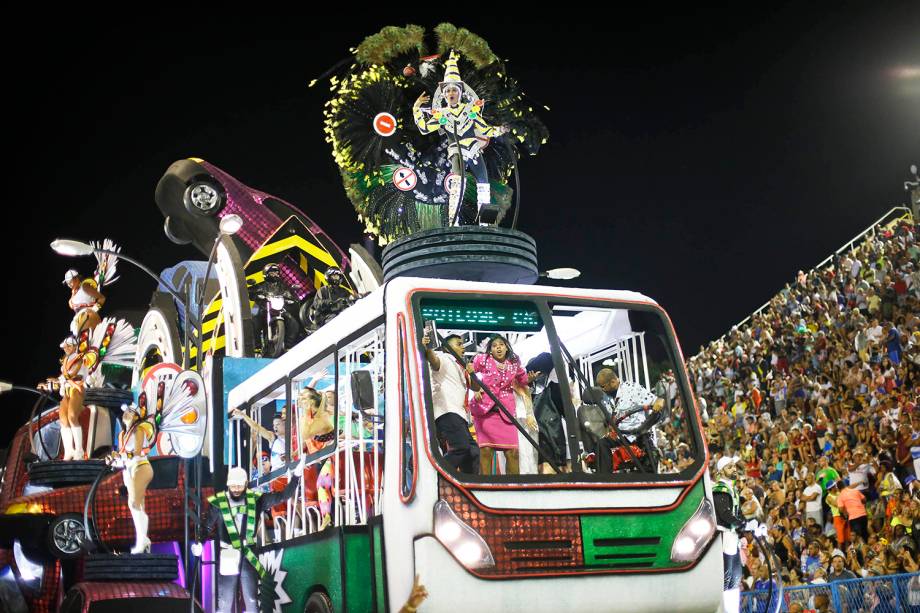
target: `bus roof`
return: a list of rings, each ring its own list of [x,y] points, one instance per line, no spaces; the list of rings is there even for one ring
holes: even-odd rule
[[[401,277],[390,281],[357,301],[338,316],[292,348],[285,354],[230,391],[228,402],[231,407],[237,407],[296,369],[319,352],[333,345],[344,336],[369,324],[384,313],[383,297],[385,292],[404,294],[416,289],[494,292],[528,295],[566,296],[582,298],[595,298],[652,304],[658,304],[641,293],[622,290],[604,290],[547,286],[490,283],[428,278]]]

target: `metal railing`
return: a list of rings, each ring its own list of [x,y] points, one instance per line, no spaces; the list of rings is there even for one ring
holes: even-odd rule
[[[920,573],[912,573],[857,579],[836,581],[829,583],[790,587],[786,587],[783,591],[781,611],[788,612],[793,603],[799,603],[804,611],[817,610],[818,595],[825,595],[828,600],[828,610],[837,613],[859,613],[863,612],[882,613],[920,613]],[[741,613],[765,613],[770,595],[770,590],[757,590],[741,593]]]
[[[808,276],[832,263],[834,258],[848,251],[852,253],[856,251],[857,246],[867,239],[874,239],[879,231],[890,229],[903,220],[913,223],[913,217],[911,211],[908,207],[899,206],[891,209],[865,229],[808,271]],[[742,320],[729,328],[727,332],[710,344],[723,340],[731,331],[738,329],[764,310],[769,307],[775,297],[775,295]]]

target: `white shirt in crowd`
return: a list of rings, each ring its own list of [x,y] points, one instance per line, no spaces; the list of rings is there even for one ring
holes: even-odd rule
[[[865,491],[868,487],[868,477],[872,469],[869,464],[862,464],[857,467],[849,471],[848,476],[850,483],[850,487],[859,491]]]
[[[805,509],[806,513],[812,513],[821,511],[822,507],[821,495],[822,491],[820,484],[816,483],[806,487],[803,491],[803,495],[807,497],[817,493],[816,499],[810,501],[806,501]]]
[[[466,403],[468,388],[466,371],[451,354],[440,350],[435,352],[439,360],[440,366],[437,370],[431,368],[433,411],[435,419],[448,413],[454,413],[469,421]]]
[[[881,324],[873,327],[869,327],[866,332],[869,340],[872,341],[879,342],[882,337],[883,330]]]

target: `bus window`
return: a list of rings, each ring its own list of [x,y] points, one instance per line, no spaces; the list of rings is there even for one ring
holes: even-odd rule
[[[399,489],[400,499],[407,504],[413,498],[416,478],[415,442],[413,432],[413,410],[410,400],[410,392],[408,374],[408,359],[404,323],[400,317],[399,322],[398,355],[399,391],[400,404],[399,411],[400,445],[399,449],[400,459],[400,485]]]
[[[669,338],[662,317],[653,310],[550,304],[561,356],[569,377],[583,449],[582,464],[585,471],[600,475],[623,473],[670,474],[679,473],[694,466],[703,452],[693,433],[692,403],[687,387],[679,384],[676,344]]]
[[[428,422],[437,424],[428,439],[442,466],[472,482],[495,481],[503,482],[667,480],[700,464],[703,453],[690,397],[677,362],[679,352],[664,316],[655,307],[583,300],[570,303],[533,298],[480,295],[473,297],[454,292],[450,294],[424,294],[415,299],[419,338],[429,329],[434,358],[425,352]],[[447,412],[470,416],[470,431],[479,448],[479,465],[471,469],[457,464],[437,420]],[[470,390],[457,395],[455,381],[443,374],[433,377],[435,364],[471,372]],[[446,347],[451,338],[460,349],[463,356],[453,355]],[[479,380],[486,389],[476,389]]]
[[[292,378],[292,395],[295,407],[295,418],[292,423],[298,425],[295,434],[297,453],[305,453],[308,464],[311,460],[328,454],[336,445],[335,422],[337,412],[335,398],[336,374],[335,354],[331,352],[314,361]]]
[[[336,396],[338,409],[337,430],[340,449],[336,455],[340,479],[340,495],[345,510],[340,518],[345,525],[365,524],[370,516],[378,514],[382,467],[382,453],[384,404],[382,399],[384,368],[384,331],[382,324],[340,344],[337,353],[338,381]]]
[[[264,477],[263,463],[261,459],[263,451],[269,457],[270,473],[281,473],[287,462],[287,443],[286,428],[288,387],[286,379],[259,396],[245,407],[231,409],[233,432],[230,451],[233,465],[245,468],[253,479]]]

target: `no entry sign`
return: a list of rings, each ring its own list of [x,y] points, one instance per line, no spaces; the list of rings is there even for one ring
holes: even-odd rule
[[[410,191],[415,188],[417,181],[417,175],[412,169],[405,167],[400,167],[394,172],[392,180],[395,186],[402,191]]]
[[[376,133],[384,137],[392,136],[395,132],[396,128],[396,119],[391,113],[383,112],[376,115],[373,121],[373,127]]]

